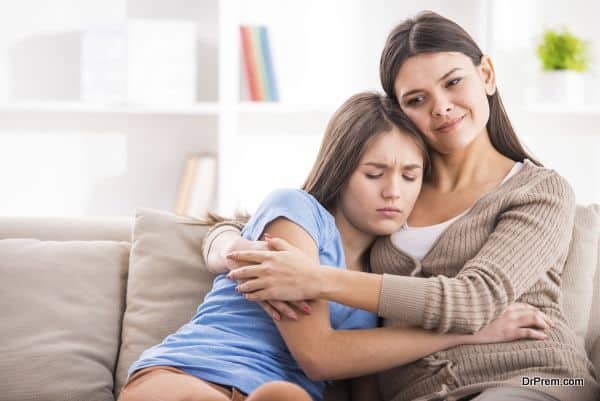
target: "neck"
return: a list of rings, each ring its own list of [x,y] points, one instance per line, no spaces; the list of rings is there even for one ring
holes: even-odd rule
[[[449,154],[444,154],[433,152],[432,157],[432,173],[429,181],[432,186],[443,192],[451,192],[471,188],[477,185],[496,180],[504,176],[510,168],[514,162],[497,151],[491,143],[486,129],[466,147]]]
[[[363,270],[363,256],[374,240],[375,236],[366,233],[360,230],[349,222],[342,213],[338,210],[334,213],[335,223],[341,235],[347,270]]]

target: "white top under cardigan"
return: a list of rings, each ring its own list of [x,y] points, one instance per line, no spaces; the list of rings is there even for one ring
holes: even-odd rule
[[[470,208],[460,214],[448,220],[438,224],[420,227],[412,227],[406,224],[398,231],[391,235],[391,241],[394,246],[412,256],[418,260],[422,260],[432,247],[439,236],[455,221],[467,213]],[[499,185],[501,185],[521,170],[523,163],[517,161],[510,171]]]

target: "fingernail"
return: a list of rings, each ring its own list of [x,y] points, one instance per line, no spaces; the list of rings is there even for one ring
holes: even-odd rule
[[[230,253],[226,255],[226,258],[230,259],[234,259],[234,254],[232,253]]]
[[[303,309],[303,310],[306,314],[310,314],[311,313],[311,309],[310,306],[306,305],[304,305],[302,309]]]
[[[297,315],[293,313],[289,313],[288,315],[292,320],[296,320],[298,319]]]
[[[281,318],[279,314],[275,313],[272,316],[275,320],[280,321]]]
[[[264,233],[264,238],[269,239],[270,239],[273,237],[267,233]]]
[[[236,292],[240,292],[239,286],[236,286],[235,289]]]

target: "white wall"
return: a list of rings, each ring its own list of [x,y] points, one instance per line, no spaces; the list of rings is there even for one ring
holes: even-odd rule
[[[238,22],[269,24],[274,60],[280,83],[283,113],[276,108],[256,112],[252,110],[230,113],[236,133],[229,142],[219,143],[217,135],[229,121],[220,121],[217,113],[203,117],[164,113],[100,114],[92,112],[60,113],[37,111],[21,112],[2,109],[2,103],[33,93],[40,99],[78,101],[76,34],[88,25],[122,20],[126,17],[168,19],[190,17],[198,22],[198,77],[197,100],[222,105],[219,76],[230,68],[218,65],[220,37],[219,14],[224,2],[175,0],[23,0],[19,2],[0,2],[0,180],[3,184],[0,214],[95,215],[130,215],[137,206],[171,209],[174,203],[177,184],[188,152],[215,152],[233,148],[239,159],[232,171],[237,169],[239,205],[251,211],[273,187],[300,185],[311,166],[328,116],[342,101],[357,91],[379,88],[379,56],[389,30],[406,17],[422,9],[432,9],[458,21],[495,60],[499,85],[514,125],[525,142],[544,163],[565,175],[574,186],[580,203],[600,202],[600,107],[592,104],[600,104],[600,25],[596,21],[600,3],[583,0],[563,1],[522,0],[428,0],[417,2],[378,0],[321,1],[317,0],[248,0],[239,2]],[[538,84],[539,66],[534,50],[544,27],[565,25],[592,42],[593,61],[584,107],[564,107],[532,112],[526,107],[535,106],[534,88]],[[11,75],[16,49],[26,41],[34,41],[40,50],[24,55],[16,75]],[[64,35],[51,55],[40,35]],[[51,79],[33,79],[33,70],[45,71]],[[57,52],[65,56],[61,59],[49,57]]]

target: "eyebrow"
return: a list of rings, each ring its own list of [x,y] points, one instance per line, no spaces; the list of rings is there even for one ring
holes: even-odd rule
[[[363,163],[363,165],[374,166],[372,167],[381,168],[387,168],[390,166],[384,163],[372,162],[365,162],[367,163]],[[413,170],[422,169],[422,166],[418,164],[407,164],[402,166],[403,169],[409,170]]]
[[[443,80],[445,79],[453,73],[457,71],[457,70],[461,70],[463,68],[457,67],[452,69],[446,73],[441,77],[438,80],[438,82]],[[403,98],[407,96],[409,96],[415,93],[420,92],[423,90],[421,89],[414,89],[402,95]]]

